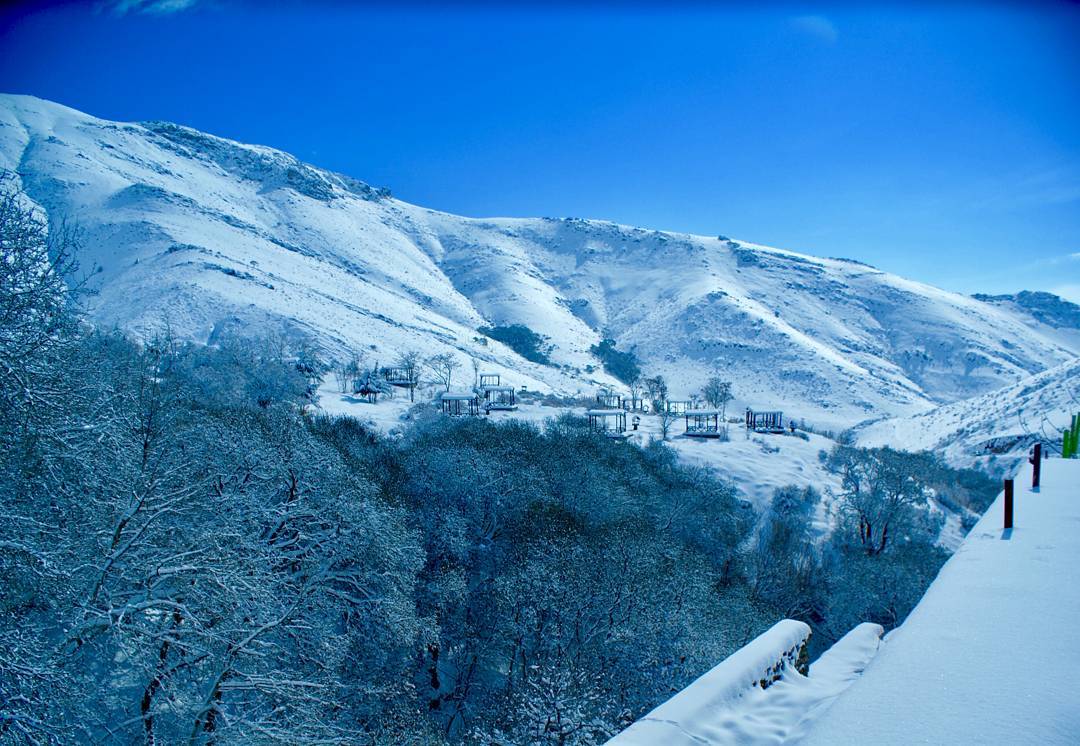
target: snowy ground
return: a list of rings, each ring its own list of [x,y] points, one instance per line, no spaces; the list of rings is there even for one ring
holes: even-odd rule
[[[811,729],[803,744],[827,745],[855,743],[892,744],[1076,744],[1080,735],[1080,688],[1075,681],[1080,657],[1080,594],[1076,582],[1076,568],[1080,560],[1080,461],[1053,459],[1044,462],[1041,493],[1030,492],[1030,466],[1025,465],[1016,481],[1015,527],[1010,534],[1002,530],[1003,496],[998,498],[949,561],[905,623],[890,634],[864,674]]]
[[[823,533],[831,523],[832,497],[839,491],[838,479],[823,468],[819,456],[820,452],[832,448],[834,441],[811,433],[808,440],[786,435],[748,435],[741,423],[729,425],[730,441],[685,437],[683,419],[679,418],[671,428],[668,443],[685,463],[709,468],[724,479],[735,483],[743,497],[750,500],[759,511],[766,506],[777,488],[789,485],[814,486],[824,496],[814,526]],[[326,413],[352,416],[385,433],[407,426],[410,404],[407,393],[400,389],[392,399],[381,399],[376,405],[335,390],[326,382],[319,392],[319,405]],[[521,420],[540,425],[567,412],[584,417],[586,407],[557,407],[521,402],[515,411],[494,411],[488,416],[492,421]],[[628,441],[643,445],[662,438],[660,417],[642,414],[638,432],[630,431]],[[417,392],[417,402],[430,402],[432,394],[428,389]]]

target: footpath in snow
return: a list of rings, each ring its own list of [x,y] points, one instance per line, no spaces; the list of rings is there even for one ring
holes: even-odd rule
[[[1044,460],[1041,493],[1030,492],[1031,467],[1026,465],[1016,479],[1014,528],[1009,533],[1002,530],[1003,496],[997,499],[946,565],[904,624],[889,635],[863,674],[812,726],[802,744],[829,746],[840,744],[1080,744],[1080,460]]]

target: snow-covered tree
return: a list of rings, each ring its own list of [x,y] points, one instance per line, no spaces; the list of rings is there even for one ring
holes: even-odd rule
[[[720,410],[722,419],[726,417],[726,408],[729,402],[733,399],[732,386],[731,382],[722,380],[719,376],[713,376],[708,379],[701,393],[703,398],[707,402],[709,406]]]
[[[415,397],[415,389],[419,385],[422,363],[422,355],[417,351],[413,350],[409,350],[399,354],[394,364],[402,371],[409,390],[410,401],[413,401]]]

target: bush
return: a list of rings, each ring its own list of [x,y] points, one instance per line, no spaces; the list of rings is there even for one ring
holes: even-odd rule
[[[638,359],[633,352],[625,352],[617,350],[613,339],[605,338],[597,345],[592,346],[589,351],[601,361],[605,370],[618,380],[628,385],[638,380],[642,374]]]
[[[526,359],[546,366],[551,364],[550,356],[551,348],[547,337],[538,334],[523,324],[514,324],[506,326],[494,326],[482,327],[477,331],[504,344]]]

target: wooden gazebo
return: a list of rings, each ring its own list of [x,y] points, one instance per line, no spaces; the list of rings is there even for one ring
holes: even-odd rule
[[[479,373],[479,380],[478,384],[479,388],[484,389],[491,387],[499,387],[501,384],[501,379],[500,374],[492,373]]]
[[[720,437],[720,414],[718,409],[703,409],[701,410],[685,410],[683,413],[686,423],[685,435],[691,437],[714,438]]]
[[[441,413],[451,416],[471,415],[475,416],[480,414],[480,402],[479,397],[474,394],[457,394],[445,393],[440,396]]]
[[[626,437],[626,412],[620,409],[593,409],[587,411],[589,427],[591,431],[611,437]]]
[[[516,409],[516,398],[515,389],[511,386],[488,386],[483,388],[484,406],[487,411],[498,410],[508,411]]]
[[[784,434],[783,411],[757,411],[747,408],[745,418],[746,429],[761,433]]]

